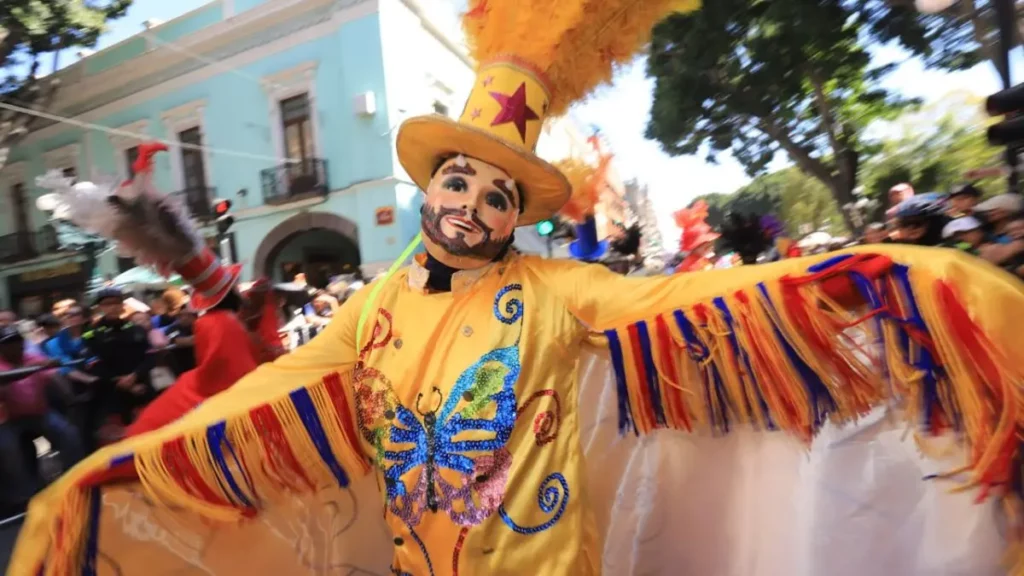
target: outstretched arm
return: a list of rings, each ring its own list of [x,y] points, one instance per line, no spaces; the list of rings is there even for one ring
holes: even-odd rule
[[[268,473],[261,483],[253,484],[253,489],[307,489],[328,482],[346,485],[350,476],[364,474],[368,469],[361,455],[354,425],[353,400],[349,381],[356,358],[355,327],[365,295],[365,289],[347,302],[333,322],[317,337],[291,353],[258,367],[225,391],[210,398],[187,416],[159,430],[130,439],[104,451],[104,459],[82,467],[91,469],[78,480],[84,485],[93,485],[114,479],[159,473],[167,464],[168,446],[185,443],[200,451],[223,457],[224,443],[243,456],[242,461],[266,464],[247,468],[247,474]],[[183,486],[169,476],[159,484],[170,499],[182,497]],[[220,500],[225,515],[238,514],[237,503],[251,499]],[[215,468],[203,474],[232,475],[229,468]],[[225,476],[210,486],[232,485]],[[320,474],[310,473],[310,464]],[[110,452],[116,452],[112,465]]]
[[[1009,484],[1022,415],[1020,391],[1024,381],[1024,353],[1018,343],[1019,326],[1024,325],[1024,283],[989,264],[953,250],[871,246],[822,257],[787,260],[767,265],[653,278],[626,278],[599,267],[563,261],[528,260],[529,267],[584,325],[606,335],[618,383],[621,429],[645,432],[662,427],[724,432],[737,423],[750,423],[768,429],[783,429],[808,440],[825,418],[849,421],[896,396],[930,429],[952,426],[962,429],[970,443],[974,480],[988,486]]]

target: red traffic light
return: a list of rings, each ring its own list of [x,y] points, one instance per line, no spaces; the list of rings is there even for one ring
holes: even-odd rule
[[[226,215],[229,211],[232,205],[232,201],[225,199],[219,200],[214,203],[213,208],[214,212],[216,216],[221,216]]]

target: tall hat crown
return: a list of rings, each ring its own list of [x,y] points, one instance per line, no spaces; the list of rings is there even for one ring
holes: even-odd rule
[[[152,186],[152,164],[155,153],[168,150],[162,143],[144,143],[139,146],[139,155],[133,166],[135,177],[120,184],[110,181],[96,183],[84,182],[74,184],[52,172],[37,181],[38,186],[55,190],[56,213],[84,229],[116,241],[120,252],[135,259],[138,264],[153,267],[166,276],[176,272],[195,289],[190,305],[199,312],[216,306],[232,289],[240,277],[241,265],[223,266],[218,257],[210,250],[192,222],[187,210],[178,198],[160,193]]]
[[[557,2],[526,0],[470,0],[470,9],[462,18],[472,56],[478,64],[475,82],[458,122],[439,115],[413,117],[402,124],[397,139],[398,158],[408,174],[425,191],[437,166],[447,156],[464,154],[502,168],[515,180],[524,197],[524,210],[518,221],[519,226],[534,223],[552,216],[570,197],[570,187],[562,173],[534,153],[545,119],[565,113],[572,103],[584,97],[600,83],[611,81],[614,66],[628,63],[649,40],[652,26],[671,12],[695,10],[700,0],[562,0]]]

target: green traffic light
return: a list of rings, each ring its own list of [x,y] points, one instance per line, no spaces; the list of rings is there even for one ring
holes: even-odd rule
[[[554,230],[554,223],[550,220],[545,220],[536,224],[537,231],[540,235],[545,236],[550,235]]]

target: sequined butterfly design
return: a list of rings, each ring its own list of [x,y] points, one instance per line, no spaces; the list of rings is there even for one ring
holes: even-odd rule
[[[518,335],[515,344],[489,351],[461,373],[447,397],[438,386],[418,395],[414,407],[407,407],[398,402],[389,381],[379,371],[363,367],[362,382],[371,380],[380,385],[357,388],[357,398],[369,407],[359,413],[364,435],[376,448],[378,464],[383,470],[389,510],[412,527],[418,525],[424,513],[446,512],[458,525],[477,525],[500,506],[512,457],[506,447],[516,419],[515,385],[520,373]],[[509,285],[498,292],[493,313],[500,322],[511,325],[522,319],[522,300],[504,297],[514,290],[521,290],[520,285]],[[372,428],[362,424],[381,414],[390,425]],[[441,474],[445,470],[456,473],[460,479],[452,483]],[[411,472],[416,476],[410,489],[403,478]]]

